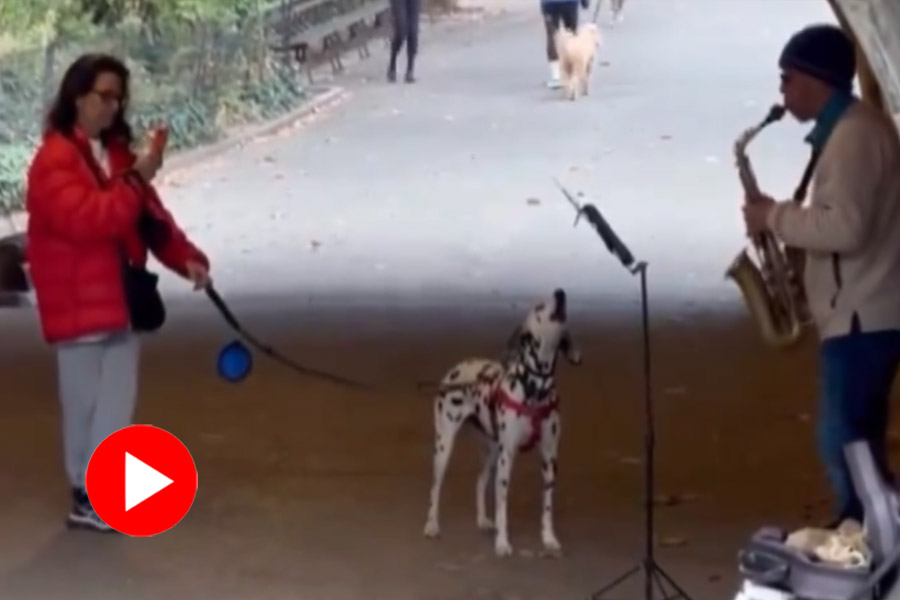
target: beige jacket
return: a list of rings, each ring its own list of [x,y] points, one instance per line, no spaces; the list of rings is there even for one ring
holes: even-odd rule
[[[863,332],[900,328],[900,140],[891,118],[865,102],[855,102],[836,124],[823,150],[812,179],[809,202],[801,208],[790,201],[778,203],[769,218],[770,229],[786,244],[808,250],[804,279],[812,314],[822,339],[849,333],[854,313],[858,314]]]

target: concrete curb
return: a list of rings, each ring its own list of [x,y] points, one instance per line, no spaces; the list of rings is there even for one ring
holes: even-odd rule
[[[243,128],[222,140],[168,156],[159,176],[164,177],[175,171],[194,166],[235,148],[240,147],[257,138],[274,134],[300,120],[345,100],[350,95],[342,86],[330,86],[317,90],[312,90],[312,97],[290,112],[273,120]]]

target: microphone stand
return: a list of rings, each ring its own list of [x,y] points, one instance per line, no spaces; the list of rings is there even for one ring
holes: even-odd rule
[[[557,185],[576,210],[575,227],[582,216],[592,225],[608,249],[632,275],[640,275],[642,308],[645,429],[644,468],[645,550],[642,560],[591,595],[590,600],[602,600],[603,596],[643,570],[644,577],[644,600],[654,600],[654,583],[660,592],[662,600],[673,600],[677,598],[693,600],[682,588],[657,562],[654,555],[654,477],[655,432],[651,382],[651,372],[647,283],[647,264],[644,260],[636,262],[634,257],[593,204],[580,205],[572,194],[556,181]],[[666,593],[665,582],[675,593]]]

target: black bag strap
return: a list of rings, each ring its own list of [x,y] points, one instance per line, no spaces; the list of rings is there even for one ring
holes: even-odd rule
[[[106,183],[113,177],[108,177],[102,173],[100,167],[95,158],[91,153],[85,151],[83,147],[73,140],[69,141],[74,145],[85,162],[101,189],[106,187]],[[130,170],[120,176],[125,183],[134,190],[136,194],[141,195],[145,192],[142,188],[144,182],[140,175],[132,170]],[[131,266],[128,255],[123,243],[118,244],[121,259],[126,266]]]

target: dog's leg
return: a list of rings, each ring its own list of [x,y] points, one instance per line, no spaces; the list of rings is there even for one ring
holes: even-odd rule
[[[456,436],[466,416],[462,410],[466,399],[466,392],[460,390],[439,393],[435,403],[435,444],[433,462],[433,478],[430,496],[427,519],[424,531],[425,536],[432,538],[439,536],[440,532],[439,521],[439,504],[441,489],[447,467],[453,448]]]
[[[507,515],[507,504],[511,475],[518,447],[504,440],[504,429],[509,430],[515,420],[511,418],[501,430],[498,451],[497,468],[495,480],[495,524],[496,528],[495,545],[495,553],[502,557],[511,555],[513,551],[509,541]]]
[[[580,84],[578,79],[573,72],[570,76],[567,82],[567,89],[568,99],[571,101],[575,101],[577,97],[577,92]]]
[[[543,497],[542,501],[541,536],[544,549],[548,554],[557,555],[561,552],[561,546],[555,534],[553,510],[554,489],[557,473],[557,465],[558,447],[561,430],[559,412],[554,410],[542,424],[540,448],[542,460]]]
[[[590,79],[591,81],[593,66],[593,61],[589,61],[587,64],[583,80],[582,81],[582,95],[587,96],[589,95]]]
[[[487,488],[492,475],[496,475],[496,467],[499,454],[499,445],[492,440],[488,440],[485,450],[484,457],[484,462],[476,484],[477,528],[483,531],[492,531],[494,528],[494,521],[487,516],[486,502]]]

